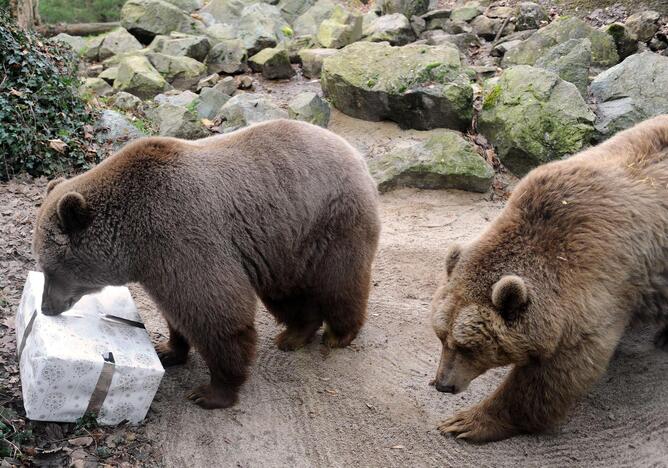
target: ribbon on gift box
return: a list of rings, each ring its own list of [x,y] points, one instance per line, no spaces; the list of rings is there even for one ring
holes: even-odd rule
[[[98,413],[102,407],[110,387],[115,369],[115,360],[112,352],[102,354],[104,363],[94,390],[92,393],[85,413]],[[145,328],[144,323],[109,314],[103,314],[99,319],[137,328]],[[39,311],[36,309],[33,313],[24,331],[18,353],[18,360],[20,361],[27,339],[33,327],[36,318]],[[68,314],[67,317],[82,318],[85,316],[78,314]]]

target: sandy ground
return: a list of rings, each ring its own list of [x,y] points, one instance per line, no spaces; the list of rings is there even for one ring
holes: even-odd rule
[[[198,467],[349,466],[636,466],[668,467],[668,354],[654,349],[651,343],[652,328],[631,331],[621,344],[607,374],[575,410],[567,424],[552,434],[519,437],[478,447],[440,435],[436,428],[439,421],[489,395],[505,375],[504,368],[491,371],[474,381],[467,392],[457,395],[440,394],[427,384],[434,374],[440,345],[429,327],[429,301],[442,274],[445,248],[452,241],[472,238],[502,209],[503,201],[490,201],[490,196],[453,191],[421,191],[405,189],[382,196],[383,233],[374,272],[374,289],[370,300],[368,324],[350,348],[324,353],[317,341],[301,351],[287,353],[278,350],[271,340],[280,331],[269,314],[259,308],[257,317],[259,336],[258,356],[249,380],[242,390],[240,404],[233,409],[205,411],[183,398],[193,385],[207,380],[208,374],[201,358],[194,352],[187,365],[167,370],[146,427],[147,434],[163,451],[165,465]],[[400,131],[388,123],[363,123],[335,113],[331,128],[344,133],[361,151],[391,143]],[[166,333],[166,328],[153,304],[135,286],[134,291],[149,330]]]

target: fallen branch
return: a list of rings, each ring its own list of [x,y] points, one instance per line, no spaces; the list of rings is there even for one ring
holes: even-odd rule
[[[120,22],[110,22],[106,23],[84,23],[68,24],[64,23],[52,24],[44,24],[35,29],[46,37],[51,37],[61,33],[68,34],[74,36],[82,36],[100,34],[110,31],[120,26]]]

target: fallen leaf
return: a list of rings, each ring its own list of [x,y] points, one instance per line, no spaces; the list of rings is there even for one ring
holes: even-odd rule
[[[84,436],[86,437],[80,437],[67,440],[69,444],[75,446],[81,447],[85,447],[91,445],[93,442],[93,438],[88,436]]]
[[[67,148],[67,144],[60,139],[51,139],[53,140],[49,140],[49,147],[60,153],[64,153],[66,148]]]
[[[401,450],[405,449],[405,446],[401,445],[397,445],[390,447],[391,449],[396,450]]]

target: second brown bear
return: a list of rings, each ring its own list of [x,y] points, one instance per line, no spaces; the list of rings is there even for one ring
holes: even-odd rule
[[[282,350],[293,350],[310,341],[323,323],[327,324],[323,339],[330,347],[344,347],[353,340],[364,323],[370,284],[371,266],[376,251],[380,227],[376,186],[362,157],[341,138],[328,131],[306,123],[280,120],[261,124],[226,135],[191,142],[168,138],[146,138],[133,142],[90,171],[60,183],[52,182],[37,221],[33,245],[34,254],[45,275],[43,313],[60,314],[82,295],[112,285],[140,282],[159,306],[169,325],[170,339],[157,348],[164,365],[184,363],[191,345],[201,353],[211,372],[211,383],[195,388],[189,397],[205,409],[233,406],[255,352],[256,338],[254,319],[258,296],[285,329],[275,340]]]

